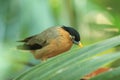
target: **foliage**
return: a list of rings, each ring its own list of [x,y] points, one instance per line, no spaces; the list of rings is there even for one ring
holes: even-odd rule
[[[120,80],[120,67],[116,68],[113,70],[106,72],[95,77],[89,80],[115,80],[113,79],[118,80]]]
[[[85,46],[108,38],[113,37],[120,34],[120,10],[119,5],[120,1],[118,0],[0,0],[0,66],[0,70],[2,74],[0,76],[0,80],[10,80],[24,71],[30,68],[31,68],[31,66],[27,64],[36,64],[40,63],[38,59],[38,61],[34,59],[32,55],[27,52],[23,52],[15,49],[15,47],[19,44],[15,41],[17,41],[31,35],[33,35],[41,32],[49,27],[58,25],[62,25],[71,26],[78,30],[81,36],[81,40],[84,45]],[[118,52],[120,50],[119,47],[115,47],[103,53],[106,54],[107,52],[114,53]],[[72,54],[75,53],[77,57],[79,55],[77,54],[84,55],[79,53],[78,49],[72,48],[68,53]],[[112,63],[108,66],[111,67],[116,67],[120,66],[119,62],[120,60],[120,59]],[[62,56],[62,58],[66,58],[67,53],[61,55],[58,57]],[[49,62],[52,64],[51,59],[50,60],[43,64],[45,64]],[[89,57],[93,58],[86,54],[87,56],[86,60]],[[53,60],[55,59],[55,61],[57,57],[56,56]],[[113,41],[109,42],[113,44]],[[96,56],[101,56],[102,54],[98,55]],[[87,49],[88,47],[89,46],[85,47]],[[56,60],[59,61],[59,58]],[[39,64],[42,65],[43,63]]]
[[[36,80],[78,80],[87,74],[103,66],[120,58],[120,53],[112,53],[104,55],[99,56],[95,56],[99,53],[103,51],[116,46],[120,44],[120,36],[119,36],[112,38],[95,44],[85,47],[81,49],[76,49],[76,51],[67,52],[67,53],[61,55],[49,60],[38,65],[25,72],[15,79],[13,80],[31,80],[29,79]],[[120,74],[120,72],[117,71],[117,74],[119,74]],[[112,76],[106,76],[109,78]],[[103,78],[104,76],[105,75],[101,76]],[[115,75],[116,75],[116,74],[112,74]],[[119,78],[120,80],[120,77]]]

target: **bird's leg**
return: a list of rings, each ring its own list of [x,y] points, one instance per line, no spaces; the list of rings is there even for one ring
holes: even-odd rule
[[[34,54],[35,54],[35,50],[31,50],[31,53]]]
[[[36,56],[37,57],[35,54],[35,50],[31,50],[31,52],[34,56],[37,60]],[[47,60],[47,58],[41,58],[42,62],[46,62]]]
[[[41,58],[42,61],[45,62],[47,61],[47,58]]]

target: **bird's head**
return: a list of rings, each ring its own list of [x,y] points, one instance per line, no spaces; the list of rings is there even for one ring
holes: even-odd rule
[[[74,28],[63,26],[62,28],[68,32],[69,33],[72,40],[74,44],[81,46],[79,47],[83,47],[83,46],[80,41],[80,35]]]

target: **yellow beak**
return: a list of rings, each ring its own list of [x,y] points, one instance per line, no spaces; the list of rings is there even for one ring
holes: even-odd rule
[[[83,47],[82,43],[80,41],[79,46],[82,48]]]

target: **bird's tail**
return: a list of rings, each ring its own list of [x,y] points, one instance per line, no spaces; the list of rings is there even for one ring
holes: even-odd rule
[[[18,44],[17,49],[26,50],[34,50],[41,49],[43,47],[41,45],[37,44],[32,45],[24,44],[23,45],[19,45]]]
[[[17,49],[26,50],[30,50],[32,48],[28,45],[24,45],[26,44],[22,45],[18,45],[17,48]]]

